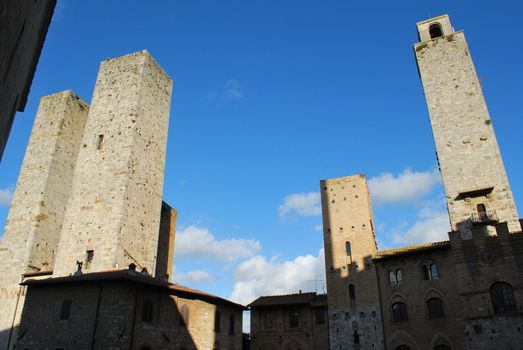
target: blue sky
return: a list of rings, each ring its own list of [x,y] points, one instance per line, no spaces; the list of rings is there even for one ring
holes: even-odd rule
[[[456,30],[464,30],[481,80],[517,206],[523,208],[523,166],[516,150],[521,150],[523,59],[523,27],[519,24],[523,6],[520,1],[290,1],[125,1],[106,0],[88,1],[59,0],[32,86],[26,111],[18,114],[0,168],[0,227],[4,226],[11,191],[15,185],[40,97],[70,88],[88,102],[91,98],[99,63],[106,59],[146,48],[175,81],[168,144],[164,196],[179,212],[174,278],[181,283],[245,303],[262,294],[315,290],[315,279],[322,280],[322,234],[318,192],[320,179],[365,173],[371,186],[378,241],[380,249],[446,238],[448,223],[427,110],[411,46],[417,41],[415,22],[448,12]]]

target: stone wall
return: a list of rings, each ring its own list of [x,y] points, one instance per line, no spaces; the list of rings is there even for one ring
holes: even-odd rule
[[[2,0],[0,4],[0,42],[2,46],[0,53],[0,106],[3,106],[0,110],[0,161],[4,150],[16,112],[24,110],[32,81],[55,6],[57,0]]]
[[[328,334],[327,311],[326,307],[313,308],[309,305],[288,305],[286,306],[278,306],[258,308],[252,308],[251,313],[251,350],[258,350],[324,350],[329,349],[328,342]],[[291,312],[297,312],[299,317],[298,327],[289,327],[289,316]],[[317,317],[316,310],[323,313],[325,323],[319,323]],[[272,321],[268,324],[265,318],[269,317]]]
[[[490,236],[484,227],[475,227],[472,232],[472,239],[464,241],[456,231],[450,234],[457,283],[455,287],[459,293],[463,307],[464,329],[464,349],[490,348],[507,349],[518,349],[523,342],[523,232],[509,233],[507,224],[500,224],[496,226],[497,236]],[[511,286],[516,305],[515,309],[500,313],[494,310],[490,289],[494,284],[500,282],[507,283]]]
[[[88,111],[88,105],[70,90],[42,98],[26,152],[0,245],[0,258],[4,266],[0,283],[0,331],[10,329],[14,314],[14,309],[17,302],[22,303],[24,299],[18,300],[20,279],[22,274],[31,272],[52,270],[63,223],[65,208],[69,195],[81,139]],[[4,336],[0,334],[0,347],[4,348],[7,341]]]
[[[490,116],[484,98],[481,85],[475,70],[463,31],[454,33],[447,15],[435,18],[418,23],[418,30],[423,41],[414,45],[414,50],[424,90],[437,151],[440,168],[443,180],[452,229],[461,231],[465,238],[470,238],[471,215],[478,213],[478,204],[485,205],[487,212],[492,214],[501,222],[508,222],[510,232],[516,232],[520,230],[516,208],[503,164]],[[443,23],[443,36],[431,40],[426,28],[435,23]],[[476,219],[489,219],[489,217],[480,217]]]
[[[177,212],[166,203],[162,201],[161,215],[160,219],[158,243],[158,247],[156,263],[156,269],[155,276],[160,279],[169,280],[173,277],[172,270],[173,272],[174,258],[175,237]]]
[[[146,51],[136,53],[105,61],[101,65],[77,162],[72,190],[65,217],[62,236],[57,255],[54,271],[57,276],[69,274],[75,270],[77,261],[84,261],[84,269],[93,271],[127,266],[132,263],[151,272],[155,271],[155,261],[158,248],[158,235],[162,198],[166,143],[172,87],[172,81]]]
[[[172,295],[159,288],[117,280],[94,283],[51,284],[43,286],[29,286],[20,331],[21,336],[16,343],[17,348],[46,349],[62,348],[89,349],[122,349],[140,350],[147,346],[153,349],[215,349],[217,344],[220,349],[240,350],[242,346],[242,310],[225,305],[210,303],[193,295],[181,296]],[[144,302],[152,302],[153,308],[152,321],[143,318]],[[214,329],[214,317],[217,309],[222,315],[222,332],[217,333]],[[61,319],[62,303],[67,300],[71,301],[70,316],[66,319]],[[233,333],[228,331],[230,314],[235,320]],[[187,318],[182,318],[179,311],[184,305],[188,307]]]
[[[413,349],[432,349],[437,345],[445,344],[454,349],[461,349],[463,332],[462,308],[456,285],[457,284],[452,253],[449,247],[445,246],[403,255],[399,255],[375,260],[379,276],[380,297],[383,316],[385,339],[388,349],[394,349],[400,345],[406,345]],[[431,298],[439,298],[443,303],[444,316],[440,318],[429,318],[427,302]],[[394,322],[392,315],[392,305],[397,302],[405,303],[407,307],[407,320],[403,322]],[[437,278],[424,279],[423,265],[428,266],[436,264]],[[389,272],[401,270],[402,279],[401,283],[390,283]]]

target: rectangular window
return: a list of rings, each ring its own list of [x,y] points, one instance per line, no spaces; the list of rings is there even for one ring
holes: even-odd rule
[[[150,299],[144,299],[142,305],[142,310],[141,321],[145,323],[152,323],[153,319],[153,315],[154,309],[153,301]]]
[[[325,311],[323,308],[319,308],[315,310],[315,318],[316,324],[325,324]]]
[[[263,314],[263,320],[264,328],[268,329],[273,328],[273,320],[272,313],[270,312],[266,312],[264,313]]]
[[[71,310],[72,300],[63,300],[62,302],[60,314],[60,320],[68,320],[70,317]]]
[[[98,135],[97,144],[97,149],[100,150],[101,150],[103,145],[103,140],[104,136],[105,135],[102,134]]]
[[[293,310],[289,312],[289,328],[294,328],[299,327],[299,313],[297,310]]]
[[[234,315],[230,315],[229,322],[229,335],[234,335],[235,333],[235,320]]]
[[[94,256],[94,250],[88,250],[86,252],[86,256],[85,263],[84,265],[85,269],[89,269],[93,260]]]

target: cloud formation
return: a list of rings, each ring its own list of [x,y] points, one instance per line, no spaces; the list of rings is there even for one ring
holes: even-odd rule
[[[316,256],[311,255],[299,256],[292,260],[281,260],[275,257],[269,260],[261,255],[255,256],[240,264],[235,271],[233,290],[230,299],[239,303],[248,304],[260,296],[265,295],[269,295],[297,293],[301,290],[304,292],[309,291],[315,291],[316,284],[318,288],[318,292],[323,292],[324,282],[324,252],[322,248]],[[321,276],[321,282],[314,282]]]
[[[3,189],[0,189],[0,207],[8,207],[10,204],[13,197],[14,192],[13,188],[7,188]]]
[[[199,283],[211,282],[213,278],[209,272],[205,270],[194,270],[186,273],[181,273],[174,275],[174,279],[176,283],[185,284],[190,284],[188,285]]]
[[[218,92],[215,91],[207,95],[207,99],[209,102],[216,103],[216,108],[219,109],[224,103],[228,103],[233,101],[242,99],[244,96],[243,88],[237,80],[231,79],[226,82],[222,90]]]
[[[396,176],[390,173],[383,173],[379,176],[370,178],[368,182],[373,204],[378,205],[388,203],[400,203],[411,202],[421,198],[430,192],[435,186],[441,182],[439,172],[436,168],[432,171],[418,172],[414,172],[408,168]]]
[[[418,220],[414,224],[410,225],[405,229],[400,232],[396,232],[391,235],[392,243],[400,245],[417,245],[432,242],[448,240],[448,233],[451,229],[448,214],[445,209],[445,204],[444,200],[439,200],[437,201],[430,201],[423,203],[422,207],[418,210]]]
[[[209,260],[218,263],[230,263],[242,259],[246,259],[252,257],[261,249],[261,245],[259,241],[252,239],[235,239],[237,238],[219,240],[206,228],[196,226],[192,225],[176,233],[176,255],[177,259],[192,259]]]
[[[278,208],[280,219],[291,213],[294,213],[301,216],[316,216],[321,214],[321,210],[320,195],[318,192],[311,192],[307,193],[303,193],[291,194],[285,197],[284,201]]]

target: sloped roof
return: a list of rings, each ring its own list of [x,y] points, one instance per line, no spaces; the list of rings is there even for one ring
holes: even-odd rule
[[[144,284],[155,287],[161,288],[166,290],[171,294],[179,296],[205,300],[214,303],[226,304],[238,308],[247,309],[245,306],[217,296],[201,291],[180,285],[167,282],[133,270],[125,269],[115,269],[89,273],[85,273],[78,275],[74,275],[62,277],[54,277],[42,279],[28,279],[22,282],[21,285],[33,286],[42,285],[64,284],[75,283],[86,283],[104,281],[124,280],[136,283]]]
[[[410,246],[393,249],[381,251],[378,251],[373,258],[373,259],[377,260],[402,255],[415,253],[429,250],[445,248],[450,246],[450,241],[442,241],[438,242],[434,242],[422,245]]]
[[[275,306],[288,306],[295,305],[312,304],[315,299],[320,303],[322,296],[325,296],[325,305],[326,303],[326,294],[318,295],[314,292],[308,292],[306,293],[300,293],[283,295],[263,296],[260,297],[249,304],[248,307],[254,308],[258,307]]]

